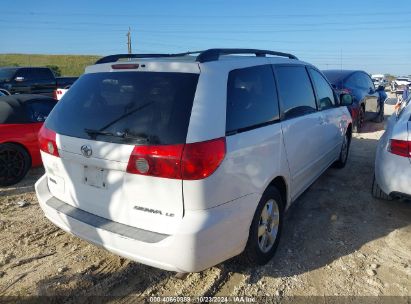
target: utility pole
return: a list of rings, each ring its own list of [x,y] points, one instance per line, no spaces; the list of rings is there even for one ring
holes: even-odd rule
[[[131,37],[131,30],[130,26],[128,32],[126,36],[127,36],[128,54],[131,54],[132,52]]]

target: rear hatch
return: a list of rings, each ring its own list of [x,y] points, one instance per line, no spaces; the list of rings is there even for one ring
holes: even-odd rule
[[[185,144],[193,102],[199,75],[194,73],[156,72],[118,71],[85,74],[73,85],[53,110],[46,122],[45,127],[56,134],[56,141],[59,148],[59,158],[47,155],[43,156],[47,173],[49,177],[48,184],[53,195],[66,203],[96,215],[124,224],[162,233],[171,233],[170,229],[183,215],[182,179],[135,174],[135,166],[140,166],[139,170],[144,173],[147,163],[140,161],[138,157],[130,158],[135,151],[150,151],[153,161],[157,157],[169,162],[180,162],[163,151],[178,149]],[[162,162],[157,169],[165,170]]]

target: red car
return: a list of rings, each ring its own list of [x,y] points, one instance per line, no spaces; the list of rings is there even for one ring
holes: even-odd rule
[[[14,184],[22,180],[30,168],[42,165],[37,135],[45,120],[56,103],[55,99],[46,96],[29,94],[18,94],[20,95],[0,96],[0,186],[6,186]]]

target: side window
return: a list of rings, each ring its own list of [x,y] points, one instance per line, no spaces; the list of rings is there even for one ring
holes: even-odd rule
[[[313,89],[307,72],[304,66],[276,66],[275,68],[276,72],[279,94],[283,112],[286,119],[304,115],[314,112],[317,110]]]
[[[345,82],[345,85],[349,87],[350,88],[358,88],[359,86],[356,76],[358,74],[353,74],[347,78]]]
[[[228,77],[227,96],[226,132],[228,132],[256,126],[279,119],[279,111],[273,72],[270,65],[265,65],[235,70],[230,72]]]
[[[31,74],[30,69],[22,68],[18,70],[15,76],[16,77],[24,77],[24,81],[30,80],[32,79],[32,75]]]
[[[54,77],[53,72],[48,69],[38,69],[37,72],[38,79],[39,79],[45,80],[54,79]]]
[[[319,108],[322,110],[330,108],[332,108],[336,105],[334,97],[334,94],[332,89],[328,83],[324,78],[318,71],[311,69],[309,69],[313,82],[315,89],[317,95]]]
[[[41,80],[47,80],[54,79],[54,77],[51,71],[51,70],[44,68],[41,68],[37,69],[33,69],[32,71],[34,75],[35,78]]]
[[[366,90],[369,89],[367,81],[364,78],[362,74],[357,72],[358,73],[354,73],[351,77],[350,75],[349,81],[352,85],[352,87],[353,87]]]
[[[375,89],[374,84],[371,79],[370,76],[364,73],[361,73],[363,79],[367,89],[371,89],[369,88]]]
[[[44,122],[53,108],[56,104],[56,102],[55,101],[43,100],[32,100],[26,104],[26,108],[28,112],[28,116],[31,122]]]

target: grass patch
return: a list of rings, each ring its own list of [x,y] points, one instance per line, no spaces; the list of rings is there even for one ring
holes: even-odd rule
[[[0,67],[3,66],[49,66],[51,65],[59,67],[61,72],[62,76],[79,76],[84,73],[85,67],[94,63],[98,59],[102,56],[88,55],[53,55],[31,54],[0,54]]]

